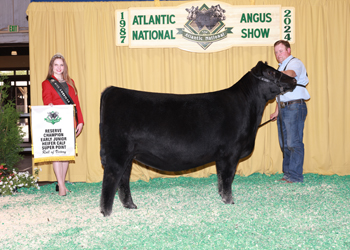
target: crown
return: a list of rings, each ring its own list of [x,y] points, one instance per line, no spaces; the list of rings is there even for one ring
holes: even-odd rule
[[[60,58],[64,59],[64,56],[60,53],[56,53],[52,58],[52,59],[56,58]]]

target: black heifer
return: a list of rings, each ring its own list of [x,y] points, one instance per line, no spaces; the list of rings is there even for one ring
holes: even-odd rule
[[[114,87],[109,87],[102,93],[101,102],[100,134],[101,138],[101,160],[104,167],[104,172],[101,199],[101,211],[104,216],[109,216],[112,211],[113,202],[117,190],[123,206],[127,208],[137,208],[132,199],[129,184],[132,163],[134,159],[160,170],[173,171],[179,171],[189,169],[215,161],[218,179],[218,190],[224,203],[233,204],[231,185],[233,181],[238,161],[251,153],[254,147],[256,134],[266,103],[282,92],[294,90],[296,83],[295,79],[288,76],[263,63],[259,62],[251,71],[246,74],[234,85],[224,90],[209,93],[184,95],[153,93],[144,92]]]

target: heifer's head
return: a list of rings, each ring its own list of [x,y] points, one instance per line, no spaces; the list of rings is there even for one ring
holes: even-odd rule
[[[253,76],[259,80],[264,93],[267,99],[272,99],[278,95],[289,91],[293,91],[296,86],[297,82],[295,78],[289,76],[277,70],[270,66],[266,63],[259,61],[257,65],[253,68],[252,68],[250,72]]]

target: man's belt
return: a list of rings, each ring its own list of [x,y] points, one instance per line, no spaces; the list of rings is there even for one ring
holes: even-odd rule
[[[286,102],[281,102],[280,104],[282,109],[283,108],[287,106],[293,104],[297,104],[295,103],[300,104],[304,103],[306,102],[302,99],[297,99],[299,100],[294,100]]]

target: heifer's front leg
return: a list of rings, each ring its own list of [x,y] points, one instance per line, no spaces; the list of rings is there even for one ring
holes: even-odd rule
[[[235,174],[238,161],[239,160],[225,159],[218,161],[217,160],[216,165],[218,180],[218,189],[219,193],[222,198],[223,202],[226,204],[234,204],[232,196],[232,184]]]

